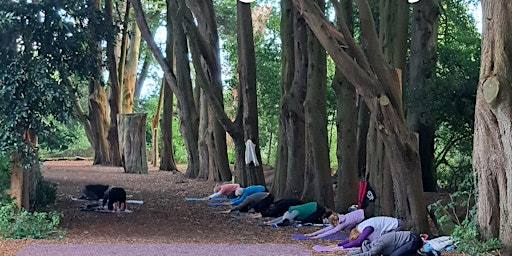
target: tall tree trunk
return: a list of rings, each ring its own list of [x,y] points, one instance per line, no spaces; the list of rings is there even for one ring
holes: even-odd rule
[[[117,37],[111,37],[107,39],[107,58],[109,66],[109,78],[111,86],[109,99],[110,111],[110,126],[108,132],[107,139],[109,143],[109,147],[111,160],[111,164],[114,166],[121,166],[121,157],[119,147],[119,141],[117,120],[117,116],[120,112],[120,92],[119,75],[117,72],[117,60],[116,56],[115,51],[116,42],[112,41]],[[113,8],[111,0],[105,0],[105,7],[108,20],[110,24],[114,24],[113,17]]]
[[[306,155],[304,141],[305,143],[305,128],[304,109],[303,104],[306,96],[307,84],[308,55],[307,46],[307,28],[304,18],[300,15],[296,14],[294,17],[294,41],[295,69],[293,82],[291,87],[287,94],[283,96],[283,113],[285,116],[286,127],[287,151],[288,160],[287,165],[287,180],[284,194],[286,198],[299,198],[302,196],[304,187],[305,159]]]
[[[199,33],[207,45],[203,45],[208,48],[213,62],[204,61],[202,65],[204,70],[210,70],[206,72],[208,85],[210,86],[214,95],[221,102],[223,98],[222,89],[219,40],[216,22],[215,14],[212,1],[194,0],[187,0],[187,4],[197,20],[197,26]],[[201,168],[212,168],[221,175],[218,176],[231,180],[231,173],[227,156],[226,131],[218,121],[218,115],[226,115],[222,107],[222,113],[214,113],[218,110],[212,109],[208,111],[209,116],[208,129],[211,133],[211,137],[212,141],[208,149],[210,161],[215,165],[212,166],[201,166]],[[238,147],[242,145],[235,145]]]
[[[275,174],[271,190],[277,200],[278,199],[283,198],[286,185],[288,156],[286,133],[287,133],[285,108],[287,103],[284,100],[285,95],[287,95],[293,83],[295,61],[294,60],[294,17],[297,13],[291,0],[281,0],[281,19],[280,23],[281,43],[281,79],[280,77],[281,96],[279,114],[278,135],[277,133],[278,143],[276,154]]]
[[[434,118],[430,108],[431,104],[426,97],[423,96],[425,92],[429,90],[435,86],[437,54],[437,33],[439,9],[439,4],[438,0],[430,0],[428,1],[421,1],[413,5],[413,15],[411,23],[411,42],[409,71],[410,75],[409,84],[409,89],[411,104],[408,104],[407,115],[407,121],[410,130],[419,134],[419,149],[424,191],[431,192],[435,192],[437,183],[435,178],[434,159],[434,140],[436,127]]]
[[[349,84],[349,81],[337,70],[332,82],[332,86],[336,95],[337,111],[336,121],[337,133],[337,141],[336,152],[338,165],[337,174],[337,187],[335,193],[335,210],[339,212],[344,212],[352,205],[357,203],[358,197],[358,174],[357,119],[357,96],[353,85]],[[353,0],[343,0],[336,10],[340,12],[339,16],[343,18],[352,34],[353,34]],[[337,22],[340,23],[344,21],[338,19]],[[363,141],[366,142],[366,136]]]
[[[163,87],[161,91],[163,99],[163,106],[161,124],[161,157],[159,169],[167,171],[175,171],[177,168],[174,157],[173,142],[173,115],[174,117],[173,108],[174,110],[173,101],[173,93],[170,87],[164,79],[163,83]],[[166,52],[167,60],[169,61],[169,65],[172,65],[172,60],[174,60],[173,33],[176,30],[172,29],[173,23],[172,16],[176,14],[172,9],[174,6],[171,0],[167,0],[167,17],[166,15],[167,25]]]
[[[337,112],[336,122],[337,130],[337,146],[336,152],[338,165],[337,174],[337,184],[335,202],[335,210],[339,212],[345,212],[352,204],[357,204],[359,180],[357,162],[357,138],[356,134],[357,126],[357,114],[356,101],[357,97],[354,87],[337,71],[332,82],[332,86],[336,94]]]
[[[250,4],[244,3],[237,1],[237,31],[238,63],[237,67],[238,71],[239,91],[239,95],[242,101],[242,108],[237,111],[242,111],[242,130],[244,131],[243,142],[237,142],[242,143],[243,147],[239,144],[238,150],[246,152],[246,141],[251,140],[255,145],[255,153],[257,162],[247,163],[246,157],[242,158],[240,157],[235,160],[244,162],[237,163],[240,178],[240,184],[244,186],[256,184],[265,185],[265,179],[263,174],[259,140],[259,135],[257,109],[256,72],[256,59],[254,47],[253,29]]]
[[[499,238],[505,255],[510,255],[512,243],[512,226],[510,225],[512,216],[512,186],[512,146],[511,130],[512,110],[512,91],[510,85],[512,81],[512,36],[509,32],[512,27],[512,20],[509,16],[512,12],[512,3],[508,1],[496,1],[482,0],[483,18],[482,50],[480,76],[477,94],[475,112],[475,126],[473,148],[473,167],[477,174],[477,189],[478,193],[477,210],[478,222],[482,236],[486,239],[491,238]]]
[[[122,113],[132,113],[134,98],[134,94],[137,75],[137,70],[139,59],[139,54],[141,38],[141,34],[140,30],[137,26],[136,22],[131,22],[131,35],[126,62],[123,79],[122,88]]]
[[[308,28],[307,35],[308,64],[307,79],[307,94],[304,102],[305,122],[305,147],[306,151],[305,178],[304,190],[301,198],[306,201],[314,201],[334,209],[334,198],[332,186],[327,130],[327,106],[326,57],[325,51],[312,32]],[[325,0],[315,0],[322,11],[325,11]]]

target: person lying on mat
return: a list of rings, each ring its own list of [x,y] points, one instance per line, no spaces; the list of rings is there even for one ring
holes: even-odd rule
[[[256,193],[261,192],[265,192],[266,190],[265,186],[259,185],[252,185],[254,186],[250,186],[243,188],[239,188],[235,190],[235,194],[236,198],[231,199],[230,202],[227,202],[224,204],[229,205],[237,205],[241,203],[249,196]]]
[[[304,223],[323,223],[323,219],[330,215],[333,210],[327,209],[316,202],[310,202],[305,204],[300,205],[292,206],[280,217],[274,219],[270,221],[264,223],[264,224],[274,226],[287,226],[293,224],[294,220],[300,221]]]
[[[255,207],[255,213],[248,216],[251,218],[272,217],[278,217],[283,215],[291,206],[300,205],[304,204],[304,202],[298,199],[289,198],[287,199],[282,199],[274,202],[266,207],[262,207],[257,209]]]
[[[394,231],[384,234],[377,239],[372,242],[365,241],[362,245],[360,249],[351,252],[346,255],[353,256],[362,256],[383,255],[392,256],[413,255],[417,255],[417,251],[423,246],[423,241],[421,237],[417,234],[413,233],[409,231]]]
[[[102,207],[105,208],[105,205],[108,205],[108,210],[113,211],[111,210],[117,211],[119,208],[121,211],[125,211],[126,207],[126,193],[124,189],[120,187],[112,187],[106,191],[104,196],[103,199]]]
[[[365,239],[370,241],[368,242],[372,242],[376,240],[381,236],[386,233],[394,231],[400,231],[404,228],[401,220],[391,217],[381,216],[373,217],[363,221],[353,228],[350,233],[349,238],[341,242],[334,246],[335,247],[340,246],[345,249],[350,248],[356,247],[360,247]]]
[[[237,211],[242,212],[247,212],[252,209],[256,211],[263,208],[267,208],[269,204],[273,202],[274,198],[272,194],[268,192],[258,192],[251,195],[247,196],[245,200],[241,203],[237,205],[231,206],[233,207],[229,210],[224,211],[224,213],[237,212]]]
[[[345,214],[339,214],[333,211],[328,218],[329,226],[315,232],[304,235],[311,237],[309,238],[313,239],[320,239],[325,237],[336,233],[343,230],[349,230],[353,228],[358,224],[364,220],[365,216],[363,209],[359,209]]]
[[[219,185],[221,184],[216,184],[214,188],[214,193],[203,199],[208,200],[209,200],[213,198],[224,197],[231,199],[235,198],[235,192],[239,187],[240,189],[240,185],[238,184],[232,183],[234,184],[227,184]]]
[[[82,189],[82,195],[79,199],[84,199],[92,201],[97,201],[102,198],[103,198],[105,193],[108,189],[109,187],[108,185],[96,184],[87,184],[89,185],[85,185]]]

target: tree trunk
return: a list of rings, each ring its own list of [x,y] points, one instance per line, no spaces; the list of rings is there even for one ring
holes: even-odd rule
[[[275,174],[272,186],[271,191],[276,199],[284,198],[284,190],[286,186],[288,156],[286,134],[287,133],[285,109],[287,103],[282,99],[288,93],[293,82],[295,60],[294,62],[294,17],[296,11],[291,0],[281,0],[281,20],[280,25],[281,41],[281,79],[280,83],[281,89],[281,97],[279,113],[278,135],[277,133],[278,144],[276,153]]]
[[[117,72],[117,58],[115,53],[115,49],[117,42],[112,41],[117,37],[113,37],[107,40],[107,58],[109,66],[110,94],[109,98],[110,114],[110,126],[108,132],[107,139],[109,143],[109,147],[111,160],[111,164],[114,166],[121,166],[121,159],[119,147],[118,129],[117,124],[117,116],[120,112],[120,96],[121,90],[119,82],[119,75]],[[105,0],[105,6],[107,17],[106,19],[108,20],[110,24],[114,24],[113,17],[113,9],[111,0]]]
[[[244,3],[237,1],[237,30],[238,62],[237,68],[238,70],[239,92],[242,102],[242,108],[237,111],[242,111],[242,129],[244,133],[243,141],[233,140],[239,143],[237,146],[244,151],[244,157],[236,159],[238,161],[245,160],[246,142],[250,139],[255,145],[255,153],[258,164],[254,162],[250,163],[245,162],[239,163],[239,167],[238,171],[241,176],[241,186],[253,185],[257,184],[261,185],[265,185],[265,179],[263,173],[259,139],[256,81],[256,59],[254,47],[253,29],[250,4]]]
[[[327,207],[334,208],[334,198],[332,186],[327,130],[327,98],[326,69],[327,71],[326,55],[325,51],[312,32],[308,28],[307,35],[308,65],[307,78],[307,94],[304,102],[305,122],[305,142],[306,156],[304,190],[301,198],[305,201],[315,201]],[[315,0],[324,12],[325,10],[325,0]]]
[[[344,212],[352,205],[357,204],[358,198],[358,193],[359,179],[357,165],[358,162],[357,140],[356,132],[357,128],[357,111],[356,102],[357,96],[354,88],[347,80],[343,78],[341,74],[337,71],[332,82],[332,86],[336,94],[337,112],[336,122],[337,130],[337,146],[336,152],[338,165],[337,174],[337,184],[336,193],[335,210],[339,212]]]
[[[110,126],[107,102],[107,96],[104,87],[100,84],[102,71],[98,69],[89,81],[88,90],[88,99],[89,117],[88,117],[91,128],[93,141],[92,145],[94,149],[94,157],[93,164],[110,164],[111,160],[109,148],[109,143],[106,136],[108,129]],[[102,63],[101,50],[100,42],[94,42],[97,44],[91,47],[98,49],[98,56],[92,56],[97,63]],[[92,0],[94,8],[100,11],[100,0]]]
[[[512,12],[512,3],[508,1],[494,1],[482,0],[483,18],[482,50],[480,76],[477,94],[475,112],[475,126],[473,148],[473,167],[477,174],[477,189],[478,193],[477,210],[478,225],[484,239],[499,238],[504,254],[509,254],[512,249],[512,228],[511,224],[512,200],[512,148],[511,128],[512,112],[512,92],[510,86],[512,82],[512,38],[509,32],[512,27],[510,16]]]
[[[217,26],[210,24],[216,24],[215,14],[212,1],[194,0],[188,0],[187,4],[197,20],[197,28],[202,40],[207,48],[211,58],[211,61],[202,60],[202,71],[206,76],[206,83],[202,84],[211,88],[212,95],[204,94],[209,97],[210,109],[208,112],[209,118],[208,129],[211,134],[211,142],[208,148],[209,162],[214,165],[200,167],[203,168],[212,168],[219,173],[219,177],[231,180],[231,173],[227,156],[226,131],[230,132],[218,122],[219,116],[227,117],[223,108],[223,104],[219,106],[222,109],[218,109],[212,106],[210,97],[214,97],[223,103],[222,83],[221,72],[219,40]]]
[[[353,85],[350,85],[348,80],[337,70],[332,82],[332,87],[336,95],[336,105],[337,109],[336,124],[337,130],[336,134],[337,138],[336,153],[338,165],[337,172],[337,186],[335,192],[335,210],[339,212],[344,212],[352,205],[357,203],[358,197],[358,182],[359,178],[358,171],[358,164],[357,121],[357,95]],[[353,0],[345,0],[341,2],[338,10],[343,20],[337,18],[337,23],[346,22],[347,26],[353,35]],[[366,135],[363,140],[366,142]]]
[[[285,192],[285,198],[300,198],[303,193],[304,185],[305,161],[306,155],[304,141],[305,143],[305,128],[304,109],[303,104],[305,99],[307,87],[307,66],[308,62],[307,39],[307,29],[305,21],[302,16],[298,14],[294,16],[294,41],[295,69],[293,82],[291,87],[287,94],[283,96],[283,113],[285,116],[286,127],[287,151],[288,160],[287,165],[287,176]]]
[[[407,122],[410,130],[419,134],[419,149],[423,182],[423,189],[427,192],[433,192],[437,190],[437,183],[435,178],[434,159],[434,153],[435,121],[430,109],[432,103],[428,101],[428,97],[424,97],[424,93],[435,86],[437,54],[437,33],[439,9],[439,4],[438,0],[430,0],[428,1],[421,1],[413,5],[413,15],[411,25],[411,39],[409,71],[410,75],[409,86],[409,98],[411,102],[410,106],[407,110]]]
[[[124,169],[126,173],[148,174],[148,170],[146,152],[146,114],[138,113],[133,114],[118,114],[119,138],[119,143],[121,151],[121,157]]]
[[[139,54],[141,38],[141,34],[140,30],[137,26],[136,22],[131,22],[131,33],[130,42],[126,62],[123,79],[122,88],[122,113],[131,113],[133,108],[135,86],[137,75],[137,70],[139,59]]]

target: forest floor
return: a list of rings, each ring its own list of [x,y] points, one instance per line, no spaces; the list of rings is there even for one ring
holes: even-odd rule
[[[46,161],[42,168],[45,179],[57,184],[57,202],[49,208],[63,214],[60,226],[66,232],[66,236],[59,240],[44,240],[24,239],[20,240],[0,239],[0,253],[6,256],[14,255],[25,246],[53,244],[77,245],[90,244],[92,249],[101,249],[109,246],[134,244],[142,246],[142,252],[130,251],[128,246],[118,255],[149,255],[151,250],[159,249],[148,245],[191,244],[210,245],[210,249],[217,245],[226,244],[226,250],[233,250],[229,245],[267,245],[269,251],[272,245],[297,245],[314,255],[344,255],[344,252],[328,253],[318,253],[311,249],[313,245],[332,245],[337,241],[321,240],[293,240],[290,234],[309,233],[319,228],[311,227],[288,227],[274,228],[256,225],[263,220],[253,219],[238,219],[228,214],[214,213],[218,211],[229,209],[229,206],[208,207],[204,201],[185,201],[184,197],[202,197],[210,195],[215,184],[211,181],[185,179],[183,173],[176,173],[160,171],[155,167],[150,167],[147,174],[126,174],[120,167],[93,166],[91,161]],[[124,187],[131,200],[143,200],[144,204],[127,204],[132,213],[108,213],[85,211],[79,210],[87,202],[73,201],[71,197],[80,197],[83,185],[98,183]],[[255,251],[226,251],[221,255],[264,255]],[[290,255],[294,253],[283,247],[283,251],[273,251],[270,255]],[[206,252],[194,251],[192,254],[219,255],[212,249]],[[180,255],[169,251],[159,251],[150,255]],[[96,254],[90,251],[83,254]],[[209,250],[207,245],[203,250]],[[58,251],[51,254],[58,255]],[[453,253],[445,255],[458,255]]]

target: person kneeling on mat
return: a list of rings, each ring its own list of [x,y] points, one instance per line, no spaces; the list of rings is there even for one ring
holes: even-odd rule
[[[126,193],[124,189],[120,187],[112,187],[106,191],[104,196],[103,199],[103,208],[105,208],[105,205],[108,205],[108,210],[112,211],[113,210],[117,211],[119,208],[121,211],[125,211],[126,207]]]

